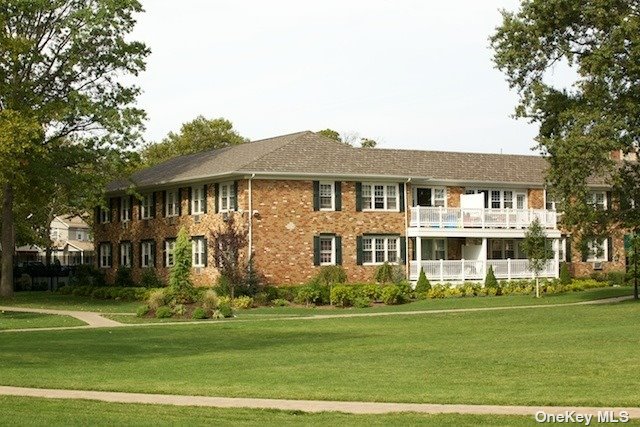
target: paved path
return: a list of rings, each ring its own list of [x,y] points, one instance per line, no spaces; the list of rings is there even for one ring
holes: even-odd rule
[[[539,411],[556,414],[572,411],[576,413],[597,415],[598,411],[615,411],[616,416],[621,411],[627,411],[631,418],[640,418],[640,408],[600,407],[529,406],[472,405],[456,404],[433,404],[329,401],[217,397],[130,393],[78,390],[46,389],[0,386],[0,395],[66,399],[81,399],[123,403],[160,404],[182,406],[194,406],[228,408],[249,408],[291,410],[311,412],[336,411],[357,414],[378,414],[394,412],[410,412],[430,414],[443,413],[478,414],[511,415],[525,415],[532,416]]]
[[[417,315],[474,312],[545,308],[615,303],[632,299],[634,296],[622,296],[602,299],[558,304],[545,304],[510,306],[486,307],[405,311],[357,313],[319,314],[309,316],[296,316],[252,319],[246,318],[232,320],[236,322],[274,321],[289,320],[317,320],[337,318],[373,317],[386,316]],[[122,323],[103,317],[100,313],[85,311],[74,311],[17,307],[5,306],[0,306],[0,310],[8,311],[40,313],[72,316],[88,324],[81,326],[34,328],[0,330],[0,333],[17,332],[46,331],[116,327],[140,327],[164,325],[222,324],[220,321],[205,321],[201,320],[193,321],[165,322],[133,323],[129,324]]]

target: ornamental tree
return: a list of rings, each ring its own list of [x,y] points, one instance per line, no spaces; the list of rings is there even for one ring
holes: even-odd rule
[[[536,298],[540,298],[539,285],[539,278],[540,274],[544,269],[547,261],[553,257],[553,253],[549,249],[548,241],[546,233],[540,223],[539,219],[535,218],[526,231],[524,239],[522,243],[522,248],[528,259],[529,268],[533,271],[536,282]]]

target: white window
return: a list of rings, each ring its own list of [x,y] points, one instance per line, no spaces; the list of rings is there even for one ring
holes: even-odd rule
[[[421,242],[421,260],[447,260],[447,247],[445,239],[425,239],[423,238]]]
[[[397,184],[372,184],[362,183],[362,204],[363,210],[390,210],[397,211],[399,206],[399,193]]]
[[[438,207],[446,207],[446,189],[444,188],[435,188],[431,191],[433,191],[433,206]]]
[[[106,208],[101,208],[100,211],[100,223],[109,223],[110,221],[111,212],[110,209]]]
[[[335,210],[335,201],[334,182],[320,182],[319,187],[320,210]]]
[[[219,211],[223,212],[235,210],[236,205],[236,201],[235,186],[234,182],[228,182],[219,184]]]
[[[196,187],[192,187],[192,211],[191,211],[193,215],[197,215],[205,213],[205,186],[198,186]]]
[[[166,194],[165,205],[165,217],[173,217],[179,215],[179,205],[178,194],[177,190],[169,190],[164,194]]]
[[[120,245],[120,266],[125,267],[131,267],[131,256],[132,250],[131,252],[132,247],[130,242],[122,242]]]
[[[363,264],[380,264],[385,262],[396,263],[400,257],[400,248],[399,237],[367,237],[362,238],[363,252]]]
[[[55,240],[59,239],[60,233],[58,229],[52,229],[50,235],[51,240]]]
[[[77,231],[76,234],[76,240],[82,241],[83,239],[83,233],[81,231]]]
[[[130,197],[122,197],[121,200],[121,205],[120,216],[121,222],[126,222],[131,220],[131,212]]]
[[[588,250],[587,261],[593,262],[594,261],[605,261],[608,259],[607,246],[607,239],[594,239],[588,243]]]
[[[512,209],[513,207],[513,191],[509,190],[505,190],[503,193],[503,207],[506,209]]]
[[[331,236],[321,236],[319,240],[320,244],[320,265],[335,265],[336,261],[335,252],[335,237]]]
[[[193,237],[192,240],[192,267],[204,267],[206,262],[205,241],[203,237]]]
[[[170,240],[166,240],[165,243],[165,263],[166,267],[172,267],[174,264],[174,257],[175,241],[176,240],[172,239]]]
[[[143,197],[141,205],[141,218],[144,219],[150,219],[152,216],[152,211],[153,199],[152,194],[147,194],[143,196]]]
[[[545,209],[548,210],[557,210],[557,206],[556,201],[555,201],[553,196],[546,190],[545,191]]]
[[[514,209],[514,205],[516,209],[526,209],[526,194],[522,192],[518,192],[514,190],[502,189],[483,190],[473,189],[466,189],[464,194],[474,194],[485,193],[485,208],[496,209]]]
[[[99,247],[100,257],[100,267],[103,268],[107,268],[111,267],[111,261],[112,257],[111,252],[111,245],[108,243],[101,243]]]
[[[141,244],[141,266],[144,268],[151,267],[155,267],[155,253],[154,255],[155,246],[153,241],[143,241]]]
[[[606,197],[606,193],[604,192],[592,192],[590,195],[590,203],[595,209],[599,210],[603,210],[607,209]]]

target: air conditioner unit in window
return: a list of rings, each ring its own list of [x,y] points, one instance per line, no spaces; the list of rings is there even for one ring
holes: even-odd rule
[[[194,222],[195,223],[200,223],[201,221],[201,216],[199,215],[195,215],[193,216]]]
[[[593,262],[593,269],[596,270],[602,270],[603,268],[603,263],[600,261],[596,261],[598,262]]]

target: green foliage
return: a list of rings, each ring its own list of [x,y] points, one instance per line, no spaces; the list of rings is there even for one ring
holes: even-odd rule
[[[146,268],[142,270],[141,279],[140,285],[145,288],[160,288],[164,286],[163,282],[162,282],[158,276],[155,268]]]
[[[186,306],[183,304],[176,304],[172,306],[172,311],[174,315],[181,317],[185,315],[186,311]]]
[[[611,271],[607,272],[606,276],[607,280],[610,286],[622,286],[626,285],[627,277],[633,277],[633,273],[632,268],[629,268],[627,272],[623,271]],[[629,276],[626,275],[629,274]]]
[[[310,284],[303,286],[298,289],[294,300],[298,303],[308,305],[321,305],[330,303],[330,287],[326,285],[321,285],[315,282],[311,282]]]
[[[162,306],[157,309],[155,313],[155,317],[159,319],[164,318],[169,318],[173,316],[173,312],[170,306]]]
[[[498,282],[495,276],[492,265],[489,265],[489,267],[486,276],[484,285],[487,288],[497,289],[499,286]]]
[[[146,145],[142,152],[143,167],[153,166],[175,157],[215,149],[236,145],[248,142],[246,138],[239,135],[230,121],[223,118],[208,119],[199,114],[194,120],[182,124],[179,133],[170,132],[161,142]]]
[[[174,265],[171,267],[169,277],[169,286],[172,296],[177,303],[193,303],[196,299],[196,292],[191,279],[191,270],[192,246],[189,240],[189,235],[185,227],[182,227],[178,233],[174,248]]]
[[[160,307],[165,305],[168,301],[167,294],[165,289],[157,289],[150,292],[147,303],[152,310],[156,310]]]
[[[276,287],[276,299],[283,299],[289,302],[293,302],[297,300],[297,295],[300,287],[284,285],[281,287]]]
[[[318,134],[334,140],[339,142],[343,142],[341,137],[339,133],[336,131],[328,128],[326,129],[315,132]]]
[[[365,284],[360,287],[358,294],[362,297],[369,299],[371,301],[381,301],[381,294],[383,289],[380,285],[374,284]]]
[[[145,316],[149,313],[150,309],[150,308],[147,304],[139,306],[136,310],[136,316],[139,317],[143,317]]]
[[[347,276],[346,272],[342,266],[337,265],[335,266],[325,266],[321,267],[319,271],[312,281],[320,285],[330,285],[346,283],[347,281]]]
[[[199,307],[195,308],[192,314],[192,318],[198,320],[207,318],[207,312],[202,307]]]
[[[377,268],[374,275],[374,280],[378,283],[384,284],[389,283],[393,283],[393,270],[392,265],[387,262],[385,262]]]
[[[382,302],[388,305],[392,305],[399,304],[405,302],[405,298],[401,289],[396,285],[388,285],[390,286],[385,286],[382,290],[381,294],[381,298]]]
[[[428,298],[433,299],[437,299],[444,298],[446,295],[446,291],[449,287],[441,284],[436,284],[429,290],[427,294]]]
[[[277,298],[272,300],[271,299],[271,304],[276,307],[282,307],[289,306],[290,304],[289,300]]]
[[[112,299],[122,301],[141,301],[148,298],[148,290],[137,287],[129,287],[123,288],[111,286],[63,286],[58,289],[57,293],[65,295],[69,295],[89,297],[96,299],[107,300]]]
[[[567,263],[563,262],[560,266],[559,279],[561,284],[566,285],[567,285],[571,284],[572,280],[572,279]]]
[[[221,303],[216,311],[214,315],[217,318],[228,318],[233,317],[233,311],[231,305],[227,303]]]
[[[364,296],[358,296],[354,298],[353,302],[353,306],[356,308],[366,308],[371,306],[371,299],[368,298]]]
[[[252,307],[253,303],[253,298],[252,298],[248,296],[239,296],[241,297],[234,298],[232,301],[232,307],[236,309],[247,309]]]
[[[106,286],[106,280],[104,271],[92,265],[79,265],[74,267],[73,274],[69,278],[69,286]]]
[[[550,243],[544,229],[541,225],[539,219],[536,217],[531,223],[527,229],[521,247],[528,259],[529,267],[534,273],[537,278],[544,268],[547,261],[553,257],[553,252],[549,249]]]
[[[431,288],[431,285],[427,278],[425,273],[423,269],[421,267],[418,280],[416,284],[415,290],[416,294],[424,294],[428,292]]]
[[[330,300],[331,304],[337,307],[348,307],[352,306],[357,296],[355,291],[352,286],[344,285],[338,285],[331,288],[330,296]]]
[[[120,266],[117,270],[114,282],[114,286],[125,287],[134,287],[135,285],[134,281],[133,281],[131,268]],[[148,286],[151,287],[159,287],[157,286]]]
[[[462,297],[464,296],[464,292],[460,288],[456,286],[452,286],[445,289],[445,297]]]
[[[210,313],[217,309],[219,304],[219,298],[217,293],[213,290],[206,290],[202,295],[200,299],[203,309]]]

